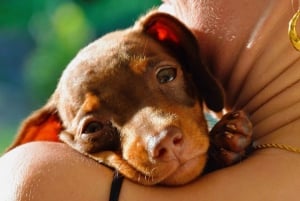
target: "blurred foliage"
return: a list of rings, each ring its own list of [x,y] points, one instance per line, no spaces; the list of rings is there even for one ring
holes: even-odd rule
[[[139,16],[151,8],[160,4],[160,0],[46,0],[29,0],[25,1],[15,0],[1,0],[0,5],[0,114],[0,153],[11,140],[21,119],[25,118],[30,112],[44,104],[54,89],[62,71],[78,50],[96,38],[107,32],[127,27],[131,25]]]
[[[41,104],[40,101],[45,102],[45,99],[49,97],[50,93],[52,93],[58,78],[62,71],[69,61],[81,47],[88,43],[88,42],[92,37],[92,28],[82,9],[78,5],[73,2],[67,2],[61,4],[51,12],[51,17],[47,18],[47,13],[37,13],[31,17],[30,31],[35,40],[36,46],[35,50],[30,54],[25,66],[25,80],[29,88],[29,91],[34,92],[31,96],[35,104]]]

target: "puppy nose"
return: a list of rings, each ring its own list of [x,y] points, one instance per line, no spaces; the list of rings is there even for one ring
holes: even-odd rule
[[[169,127],[165,129],[158,133],[158,135],[151,137],[148,142],[148,147],[149,155],[152,159],[157,160],[161,160],[165,161],[170,160],[176,158],[180,154],[182,149],[183,139],[182,133],[178,128],[174,127]]]

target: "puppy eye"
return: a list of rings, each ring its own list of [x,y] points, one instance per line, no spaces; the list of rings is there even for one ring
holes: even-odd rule
[[[156,77],[159,83],[162,84],[172,81],[176,78],[177,73],[176,68],[170,67],[168,68],[163,68],[158,71],[156,75]]]
[[[97,132],[103,129],[103,124],[99,122],[91,122],[87,124],[83,130],[82,133],[88,134]]]

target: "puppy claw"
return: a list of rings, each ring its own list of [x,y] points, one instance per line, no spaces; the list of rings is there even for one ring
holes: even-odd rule
[[[227,124],[226,123],[226,128],[232,130],[233,131],[237,130],[237,126],[235,124],[231,123]]]
[[[232,133],[225,131],[225,137],[228,139],[232,139],[234,136]]]
[[[232,112],[230,115],[230,116],[232,119],[236,119],[236,118],[240,117],[240,111],[236,111],[238,112]]]

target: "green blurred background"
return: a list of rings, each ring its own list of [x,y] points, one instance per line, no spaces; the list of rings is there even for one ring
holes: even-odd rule
[[[58,79],[63,69],[79,50],[90,42],[107,32],[130,26],[142,14],[151,8],[159,5],[160,0],[29,0],[25,1],[15,0],[1,0],[0,5],[0,119],[0,154],[7,147],[12,140],[22,119],[29,115],[32,111],[42,106],[53,91],[56,85]]]

